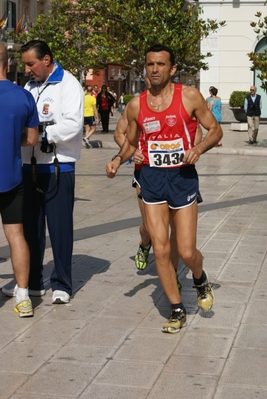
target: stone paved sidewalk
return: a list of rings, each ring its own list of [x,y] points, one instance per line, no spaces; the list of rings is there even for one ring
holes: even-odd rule
[[[214,149],[203,155],[197,165],[203,202],[199,207],[198,246],[204,255],[204,264],[214,288],[215,302],[212,311],[204,315],[198,311],[191,275],[183,264],[179,264],[180,280],[183,285],[182,298],[188,312],[188,326],[175,335],[162,334],[161,326],[169,314],[169,305],[157,277],[152,253],[148,268],[142,273],[137,271],[134,265],[134,257],[138,246],[140,217],[134,191],[131,187],[132,165],[122,166],[116,178],[112,180],[107,179],[104,166],[116,152],[111,133],[94,135],[103,139],[104,148],[87,150],[83,146],[81,160],[77,163],[76,180],[76,198],[74,214],[75,228],[73,263],[73,276],[75,292],[68,305],[52,305],[49,284],[46,296],[33,299],[35,314],[33,318],[21,319],[13,312],[14,299],[5,297],[0,292],[0,329],[1,333],[0,354],[0,399],[159,399],[176,397],[186,399],[262,399],[267,397],[266,283],[267,277],[266,243],[267,233],[267,214],[266,210],[267,174],[265,143],[267,139],[266,126],[261,126],[259,145],[252,149],[246,145],[246,132],[230,132],[224,124],[223,148]],[[9,250],[3,232],[0,227],[0,287],[13,281]],[[50,244],[48,239],[45,257],[45,275],[48,283],[53,261]],[[253,151],[253,156],[229,151],[234,148]]]

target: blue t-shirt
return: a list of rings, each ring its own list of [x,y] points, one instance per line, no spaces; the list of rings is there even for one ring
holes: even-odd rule
[[[39,124],[39,120],[36,105],[32,94],[8,80],[2,80],[0,84],[0,149],[1,153],[0,158],[0,192],[7,192],[18,186],[22,181],[21,141],[21,138],[24,127],[34,127]]]

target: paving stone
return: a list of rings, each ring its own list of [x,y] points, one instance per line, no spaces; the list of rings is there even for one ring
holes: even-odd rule
[[[80,397],[80,399],[98,398],[105,399],[110,399],[114,398],[119,399],[146,399],[149,391],[149,389],[139,389],[134,387],[130,387],[109,385],[91,384],[83,393]]]
[[[77,334],[73,338],[70,342],[74,345],[93,345],[106,347],[110,348],[114,348],[121,345],[128,336],[134,329],[136,320],[135,318],[127,317],[127,312],[120,317],[106,316],[99,315]]]
[[[115,355],[113,359],[120,360],[132,361],[157,362],[165,363],[171,354],[177,344],[176,338],[168,336],[166,340],[165,334],[161,333],[161,335],[153,336],[153,346],[149,345],[152,337],[145,334],[136,336],[133,334],[131,334]]]
[[[213,286],[215,297],[215,305],[218,301],[218,303],[228,302],[229,303],[235,303],[239,302],[244,303],[248,303],[253,289],[253,281],[247,282],[240,282],[240,283],[235,280],[231,281],[224,281],[220,279],[216,280]]]
[[[95,383],[98,384],[113,385],[117,386],[138,388],[145,389],[151,389],[161,372],[163,368],[163,364],[155,362],[144,362],[122,361],[112,360],[102,369],[95,379]]]
[[[9,399],[11,394],[15,391],[22,385],[24,384],[28,377],[26,373],[24,374],[20,371],[23,371],[21,369],[18,373],[14,372],[10,373],[6,373],[5,371],[1,371],[0,374],[0,395],[1,399]]]
[[[0,372],[17,373],[23,373],[27,375],[31,375],[35,373],[44,363],[50,359],[50,357],[60,349],[60,344],[57,345],[53,343],[47,344],[48,343],[43,344],[39,342],[38,344],[30,342],[29,343],[21,342],[13,342],[0,351],[1,360],[0,365]]]
[[[267,320],[267,308],[266,304],[266,300],[260,299],[259,300],[250,298],[252,299],[251,300],[246,309],[245,314],[244,312],[243,323],[246,324],[250,324],[261,325],[263,324],[263,320]],[[266,322],[265,324],[267,324],[267,321]]]
[[[85,322],[80,320],[68,320],[66,316],[65,320],[60,319],[58,320],[46,320],[45,318],[41,320],[25,332],[21,334],[16,338],[16,342],[36,344],[42,343],[43,344],[51,344],[49,343],[65,345],[71,338],[85,326]],[[56,306],[65,306],[68,308],[70,308],[65,305],[53,305]]]
[[[25,397],[26,397],[24,393],[20,394],[21,393],[15,393],[15,394],[9,397],[8,399],[25,399]],[[48,399],[55,399],[53,398],[60,399],[66,399],[66,396],[60,396],[57,394],[55,395],[50,395],[50,398]],[[38,395],[38,399],[47,399],[47,394],[43,394],[39,392]],[[32,394],[27,393],[27,399],[36,399],[36,394],[30,395]],[[74,396],[67,396],[67,399],[75,399],[78,397]]]
[[[256,387],[260,386],[262,388],[267,389],[266,371],[266,366],[267,350],[262,349],[248,348],[233,348],[221,377],[220,384],[223,385],[228,384],[226,385],[234,384],[232,385],[254,386]]]
[[[178,374],[197,375],[215,375],[219,376],[222,372],[225,363],[225,359],[219,359],[214,357],[210,357],[206,354],[207,355],[198,355],[198,351],[196,350],[195,355],[185,355],[183,356],[178,354],[176,355],[172,355],[169,359],[165,367],[164,372],[173,372],[174,369]]]
[[[203,246],[201,250],[203,251],[220,253],[221,252],[231,253],[235,247],[236,246],[236,242],[231,241],[214,239],[209,239],[211,240],[207,240],[206,244]]]
[[[260,387],[250,387],[246,385],[242,386],[238,384],[234,386],[219,386],[216,393],[214,397],[214,399],[226,399],[224,398],[231,399],[262,399],[267,397],[267,389]]]
[[[226,327],[228,326],[236,328],[238,327],[242,319],[243,314],[245,309],[245,305],[238,303],[234,304],[232,303],[228,303],[226,297],[226,303],[214,304],[212,309],[208,312],[204,313],[205,312],[199,311],[199,312],[192,322],[192,326],[217,327]]]
[[[173,371],[169,373],[165,372],[161,374],[152,390],[147,399],[158,399],[167,398],[177,394],[177,381],[179,381],[179,392],[182,392],[183,399],[212,399],[216,388],[217,380],[216,376],[192,375],[194,374],[188,375],[177,373],[176,370],[171,370]]]
[[[76,363],[74,368],[73,363],[67,361],[65,362],[49,362],[44,364],[42,368],[38,371],[29,379],[26,382],[18,391],[21,395],[25,395],[26,399],[28,394],[35,394],[36,399],[41,391],[47,398],[60,397],[64,398],[73,397],[78,397],[94,378],[100,370],[100,366],[94,365]]]
[[[75,368],[75,363],[87,363],[91,364],[102,365],[106,364],[108,360],[112,358],[115,352],[113,348],[103,347],[92,345],[72,345],[70,343],[57,352],[52,358],[53,362],[60,362],[64,361],[72,363]]]
[[[261,261],[254,261],[252,268],[252,264],[244,261],[241,263],[239,263],[240,260],[237,261],[235,257],[235,260],[229,260],[223,269],[224,270],[220,273],[219,280],[223,281],[232,282],[238,282],[242,283],[243,282],[248,283],[255,282],[257,278],[259,272],[261,268]]]
[[[195,332],[187,331],[187,333],[183,335],[174,353],[176,355],[186,355],[195,357],[206,358],[215,358],[226,359],[228,356],[232,345],[232,341],[233,337],[232,334],[221,334],[221,335],[213,333],[213,328],[207,329],[203,331],[199,330],[195,330]]]
[[[250,324],[243,324],[240,326],[238,334],[234,345],[235,347],[248,348],[255,348],[260,349],[267,350],[267,346],[266,333],[267,324],[265,320],[262,324],[258,325]]]

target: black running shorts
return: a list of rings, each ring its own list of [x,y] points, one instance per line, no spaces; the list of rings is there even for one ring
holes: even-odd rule
[[[19,224],[23,222],[23,205],[24,187],[22,182],[20,185],[10,191],[4,193],[0,193],[0,211],[3,224]]]

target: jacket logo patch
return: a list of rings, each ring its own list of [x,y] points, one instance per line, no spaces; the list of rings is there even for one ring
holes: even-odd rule
[[[49,104],[45,103],[46,104],[43,104],[42,114],[44,115],[48,115],[49,113]]]

